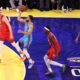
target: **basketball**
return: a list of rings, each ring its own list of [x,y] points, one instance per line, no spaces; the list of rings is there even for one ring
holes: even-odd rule
[[[23,12],[28,10],[28,6],[22,5],[20,7],[19,5],[19,9],[22,13]]]

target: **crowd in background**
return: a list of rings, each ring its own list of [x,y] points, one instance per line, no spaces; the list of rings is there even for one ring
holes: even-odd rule
[[[58,9],[64,9],[64,11],[68,11],[66,10],[71,11],[73,9],[80,9],[80,0],[0,0],[0,7],[5,8],[9,8],[16,9],[18,6],[24,4],[22,5],[27,5],[30,9],[34,9],[34,8],[38,9],[42,11],[45,10]]]

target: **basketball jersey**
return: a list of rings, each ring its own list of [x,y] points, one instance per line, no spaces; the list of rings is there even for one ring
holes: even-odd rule
[[[58,54],[60,51],[60,45],[54,34],[51,32],[48,34],[48,41],[50,45],[50,47],[54,49],[55,50],[57,51],[54,51]],[[53,43],[50,39],[50,36],[54,37],[53,38]]]
[[[30,22],[29,23],[27,22],[26,21],[24,30],[26,33],[29,29],[29,24],[34,24]],[[30,35],[30,38],[32,38],[32,32]],[[27,35],[26,35],[27,37],[29,36]]]
[[[25,23],[24,31],[28,31],[29,29],[28,22]]]
[[[3,41],[8,39],[10,35],[10,32],[8,27],[6,23],[3,21],[2,20],[4,16],[2,15],[0,18],[0,40],[4,40]]]
[[[24,48],[28,42],[28,35],[23,34],[25,35],[19,40],[22,40],[24,44]],[[34,24],[30,22],[31,23],[26,22],[24,27],[24,31],[27,32],[29,29],[29,24]],[[32,33],[30,33],[30,38],[28,47],[29,45],[30,47],[30,45],[32,42]]]

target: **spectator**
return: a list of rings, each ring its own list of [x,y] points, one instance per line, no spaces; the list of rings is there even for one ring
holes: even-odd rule
[[[72,11],[72,0],[62,0],[63,6],[63,11],[65,12]]]
[[[0,0],[0,9],[3,5],[1,4],[3,4],[3,0]]]
[[[50,10],[50,4],[51,6],[50,2],[52,1],[48,0],[45,0],[45,10]]]
[[[50,0],[39,0],[39,6],[40,10],[43,10],[41,11],[46,10],[50,10]]]
[[[72,0],[74,1],[73,3],[73,7],[76,9],[80,9],[80,0],[75,1],[76,0]]]
[[[34,0],[29,0],[28,3],[28,5],[30,9],[34,8]]]
[[[9,10],[10,4],[9,5],[9,0],[0,0],[0,7],[1,9],[6,8],[8,10]],[[6,5],[5,3],[6,1]]]
[[[57,8],[58,10],[62,8],[61,7],[62,0],[57,0]]]
[[[29,1],[30,0],[22,0],[22,4],[24,5],[28,5]]]
[[[62,9],[64,12],[72,11],[72,9],[80,9],[80,0],[78,0],[76,1],[76,0],[0,0],[0,8],[6,8],[8,11],[10,7],[14,9],[17,9],[17,6],[19,6],[23,4],[23,5],[28,5],[28,6],[30,9],[36,8],[36,9],[40,9],[42,12],[43,10],[58,9],[58,10],[61,9],[61,6],[63,9]],[[5,2],[6,2],[6,5]],[[63,6],[63,7],[62,6]]]
[[[44,9],[44,2],[45,4],[44,0],[39,0],[39,8],[42,12]]]
[[[10,4],[13,9],[15,9],[16,8],[15,3],[15,1],[18,1],[18,6],[22,5],[22,0],[10,0]]]
[[[57,0],[51,0],[52,9],[57,9]]]

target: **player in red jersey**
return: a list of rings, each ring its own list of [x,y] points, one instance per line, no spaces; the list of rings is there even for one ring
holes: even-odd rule
[[[7,18],[2,14],[2,10],[0,8],[0,57],[2,56],[1,55],[2,51],[1,53],[2,48],[1,50],[2,46],[1,46],[5,41],[9,41],[12,45],[12,46],[16,48],[17,51],[21,54],[23,54],[23,52],[17,44],[15,43],[12,31],[11,26]],[[1,62],[1,58],[0,58],[0,62]]]
[[[50,47],[47,51],[47,53],[44,57],[44,60],[48,69],[48,72],[44,75],[48,75],[53,74],[53,72],[50,65],[53,65],[58,66],[63,68],[63,71],[65,69],[65,65],[57,62],[52,60],[56,58],[57,58],[60,51],[60,45],[54,34],[50,31],[49,27],[44,27],[44,31],[48,38],[48,40]]]

